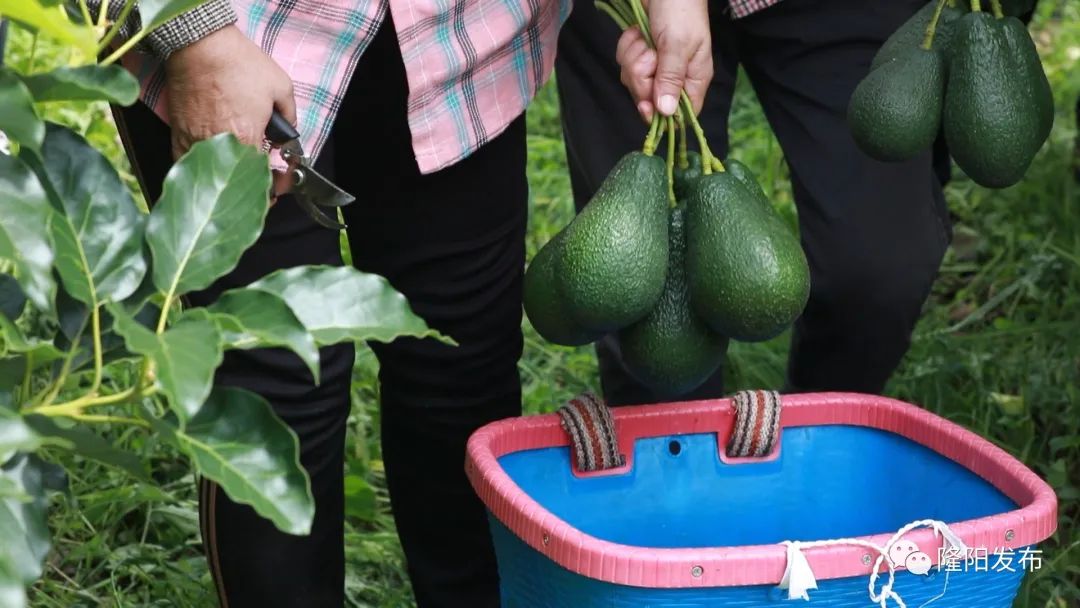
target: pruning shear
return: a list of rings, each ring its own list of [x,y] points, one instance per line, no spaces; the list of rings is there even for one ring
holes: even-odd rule
[[[355,197],[344,191],[314,169],[311,165],[311,160],[304,154],[297,130],[275,110],[265,131],[266,140],[279,147],[281,158],[288,164],[288,170],[292,177],[292,188],[290,192],[301,207],[314,221],[325,227],[339,230],[347,227],[325,213],[322,208],[332,209],[350,204],[355,201]]]

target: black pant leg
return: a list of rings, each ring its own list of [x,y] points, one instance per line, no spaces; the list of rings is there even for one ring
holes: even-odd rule
[[[358,142],[347,154],[340,146],[336,163],[339,184],[361,197],[344,211],[355,265],[384,276],[407,297],[413,310],[433,327],[458,342],[456,348],[430,340],[402,339],[386,345],[372,344],[380,364],[381,440],[392,507],[417,602],[421,608],[498,607],[499,601],[497,570],[484,507],[471,488],[464,473],[466,441],[473,431],[487,422],[520,414],[521,392],[517,363],[522,351],[521,306],[527,203],[525,120],[523,116],[465,160],[433,174],[420,175],[413,153],[405,112],[407,91],[405,74],[393,30],[385,23],[355,74],[348,96],[362,101],[339,118],[334,134],[341,141]]]
[[[934,172],[929,151],[904,163],[878,163],[857,149],[844,119],[851,92],[867,71],[872,57],[885,38],[921,5],[921,0],[865,3],[842,0],[788,0],[740,22],[746,69],[790,164],[803,244],[811,267],[811,293],[808,306],[795,326],[789,371],[789,390],[852,390],[879,393],[908,348],[911,333],[932,284],[950,237],[941,186]]]
[[[299,437],[302,464],[311,478],[316,510],[311,535],[301,537],[283,533],[249,507],[231,501],[219,487],[204,480],[200,488],[200,517],[205,548],[222,606],[233,608],[294,608],[301,605],[316,608],[339,608],[344,604],[343,477],[345,426],[350,407],[349,390],[354,349],[350,343],[321,349],[321,384],[316,387],[309,371],[296,355],[280,348],[228,352],[216,376],[216,384],[242,387],[262,395]],[[237,268],[204,291],[191,294],[186,298],[193,305],[207,305],[225,290],[248,284],[277,269],[309,264],[341,264],[337,233],[315,225],[287,195],[270,210],[262,237],[242,257]],[[153,202],[160,194],[162,181],[172,163],[168,128],[143,105],[120,110],[117,117],[130,157],[148,198]]]
[[[578,211],[585,206],[610,171],[622,156],[642,146],[647,129],[635,108],[629,93],[621,83],[615,52],[620,31],[609,16],[599,11],[588,1],[576,4],[560,35],[556,66],[557,81],[568,164],[575,205]],[[722,5],[712,11],[715,69],[716,75],[710,87],[701,119],[714,153],[724,155],[727,147],[727,121],[736,78],[737,62],[730,22],[722,13]],[[622,405],[656,402],[660,398],[629,374],[622,363],[618,340],[609,334],[596,343],[596,349],[603,392],[609,405]],[[709,380],[685,397],[691,399],[721,396],[723,388],[722,371],[718,371]]]

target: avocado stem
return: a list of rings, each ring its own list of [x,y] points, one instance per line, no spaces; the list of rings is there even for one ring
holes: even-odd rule
[[[686,119],[681,110],[676,114],[676,120],[679,130],[679,147],[678,160],[680,169],[685,170],[689,168],[688,145],[686,129]]]
[[[627,2],[627,0],[607,0],[611,6],[615,9],[626,23],[628,28],[629,27],[634,24],[635,20],[634,14]]]
[[[708,175],[712,174],[713,162],[712,164],[713,157],[702,128],[694,112],[693,107],[688,95],[685,90],[681,92],[680,100],[684,117],[688,119],[701,147],[702,167],[703,174]]]
[[[925,37],[922,46],[923,50],[931,50],[936,33],[936,29],[938,24],[946,2],[946,0],[939,0],[939,1],[932,18],[929,23],[927,28]]]
[[[976,13],[981,12],[981,0],[970,0],[971,12]]]
[[[663,120],[658,112],[654,112],[653,118],[646,138],[642,149],[643,153],[649,156],[654,155],[656,149],[663,134],[661,130],[658,134],[659,126]]]
[[[998,19],[1003,19],[1004,15],[1002,7],[1000,0],[991,0],[991,5],[994,16]]]
[[[673,186],[674,180],[674,168],[676,152],[676,136],[675,121],[674,117],[667,117],[668,148],[667,161],[668,192],[669,202],[671,207],[675,207],[677,204]]]
[[[629,24],[617,10],[610,4],[597,0],[594,4],[597,10],[605,13],[612,18],[621,29],[624,30],[628,28]]]
[[[647,14],[640,0],[628,0],[633,11],[639,28],[650,49],[656,49],[654,41],[651,35],[651,31],[649,26]]]
[[[717,157],[713,157],[712,161],[713,169],[717,172],[726,172],[726,169],[722,163]]]

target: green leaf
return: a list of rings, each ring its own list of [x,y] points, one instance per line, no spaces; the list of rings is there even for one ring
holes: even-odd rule
[[[356,475],[347,475],[345,479],[345,501],[346,515],[367,522],[374,522],[376,515],[376,494],[374,489],[362,478]]]
[[[37,369],[64,357],[64,353],[59,350],[51,342],[26,338],[16,325],[5,317],[0,317],[0,334],[7,357],[0,359],[0,386],[15,386],[21,383],[28,361],[32,361],[33,369]],[[11,356],[15,354],[20,356]]]
[[[9,461],[16,452],[23,451],[28,452],[36,450],[41,444],[41,439],[33,429],[27,425],[23,417],[17,413],[5,407],[0,407],[0,465]]]
[[[90,318],[89,307],[71,297],[62,290],[57,295],[57,314],[61,331],[54,339],[56,347],[63,351],[70,351],[74,340],[78,339],[78,351],[73,358],[70,365],[71,371],[75,371],[93,362],[93,339],[92,332],[88,331]],[[124,348],[125,344],[124,339],[111,330],[114,322],[107,308],[102,308],[101,313],[101,344],[103,363],[107,365],[114,360],[125,358],[131,358],[135,356]],[[133,315],[139,324],[152,330],[160,315],[160,309],[151,304],[145,304]],[[119,305],[130,314],[134,312],[134,308],[127,305],[133,300],[129,298]]]
[[[26,599],[25,588],[14,565],[9,558],[0,553],[0,608],[24,608],[26,605]]]
[[[0,154],[0,200],[3,204],[3,211],[0,215],[0,259],[10,260],[14,266],[14,274],[31,303],[40,310],[51,311],[56,287],[51,271],[54,258],[49,233],[49,229],[52,213],[44,190],[38,178],[20,159]]]
[[[26,297],[16,279],[8,274],[0,273],[0,314],[10,320],[14,321],[21,315],[26,303]]]
[[[77,67],[61,67],[48,72],[23,77],[23,81],[36,102],[71,101],[104,101],[125,106],[133,104],[138,98],[140,87],[138,81],[128,70],[116,65],[86,65]]]
[[[255,242],[262,230],[267,211],[270,174],[267,158],[254,147],[241,144],[232,134],[223,134],[195,144],[170,170],[165,180],[161,198],[150,214],[145,236],[153,257],[153,275],[155,285],[170,296],[178,296],[193,290],[204,289],[236,266],[242,253]]]
[[[144,29],[152,30],[174,17],[191,10],[206,2],[208,0],[140,0],[139,5],[139,12]]]
[[[124,338],[128,351],[148,356],[153,362],[157,384],[166,395],[173,410],[185,422],[198,413],[211,391],[215,370],[221,364],[223,356],[221,337],[213,323],[202,319],[185,319],[160,334],[156,333],[140,324],[120,307],[116,305],[109,305],[108,310],[114,319],[113,329]]]
[[[319,380],[319,353],[315,341],[287,304],[280,297],[268,292],[246,289],[235,289],[223,293],[214,304],[205,309],[221,331],[226,349],[245,349],[280,346],[288,348],[298,355],[307,365],[317,384]],[[203,309],[194,309],[190,313]]]
[[[34,100],[29,90],[16,74],[7,68],[0,67],[0,131],[4,131],[10,138],[16,140],[23,146],[34,150],[39,149],[45,133],[45,127],[33,104]]]
[[[39,164],[31,160],[47,190],[56,213],[52,225],[56,256],[55,264],[67,291],[73,297],[92,306],[106,302],[123,300],[138,288],[147,270],[142,251],[142,239],[145,217],[139,210],[125,185],[110,162],[79,135],[64,127],[49,123]]]
[[[6,557],[15,568],[18,578],[25,584],[31,583],[42,575],[41,564],[50,547],[49,534],[46,522],[47,499],[45,493],[47,479],[53,466],[32,455],[18,454],[0,469],[0,476],[8,478],[30,501],[9,497],[0,500],[0,556]]]
[[[237,388],[216,388],[201,411],[189,421],[185,429],[173,429],[175,440],[192,459],[200,473],[220,485],[232,500],[252,506],[257,513],[270,520],[282,531],[290,534],[303,535],[309,534],[314,513],[314,504],[309,478],[299,462],[299,447],[297,437],[273,412],[269,404],[259,395]],[[157,421],[156,426],[165,426],[165,422]]]
[[[419,338],[433,337],[451,345],[453,341],[430,329],[423,320],[413,313],[404,296],[397,291],[381,276],[361,272],[351,267],[305,266],[277,271],[252,284],[248,288],[275,294],[285,301],[320,345],[332,344],[350,340],[369,340],[389,342],[398,337],[406,336]]]
[[[88,58],[92,58],[96,52],[97,40],[93,29],[84,25],[73,23],[68,17],[63,2],[47,2],[40,0],[0,0],[0,13],[5,17],[46,34],[60,42],[69,43],[79,50]]]
[[[83,457],[125,472],[138,480],[149,483],[151,480],[141,460],[134,454],[115,448],[107,441],[92,431],[76,426],[65,428],[57,424],[55,420],[47,416],[31,415],[24,418],[25,424],[41,437],[58,439],[68,443],[73,451]]]

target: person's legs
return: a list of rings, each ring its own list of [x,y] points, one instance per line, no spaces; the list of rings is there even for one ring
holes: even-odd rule
[[[387,24],[366,53],[379,60],[361,62],[347,97],[362,100],[361,107],[340,116],[334,137],[356,144],[346,154],[338,147],[335,172],[340,186],[358,195],[358,201],[344,210],[354,263],[362,270],[381,274],[407,297],[413,310],[435,329],[457,341],[457,347],[428,340],[404,339],[372,346],[380,362],[382,446],[392,507],[419,608],[498,607],[498,575],[484,507],[469,485],[464,472],[466,440],[484,423],[520,414],[521,388],[516,365],[522,351],[521,306],[527,210],[526,151],[524,116],[468,158],[434,174],[420,175],[414,156],[406,116],[407,84],[395,37]]]
[[[614,57],[620,31],[609,16],[598,11],[591,3],[583,2],[576,5],[561,33],[556,61],[556,74],[569,170],[576,208],[579,212],[588,202],[609,172],[623,155],[641,147],[647,130],[619,76],[619,69]],[[701,119],[714,153],[723,155],[727,147],[727,121],[734,89],[737,65],[730,20],[722,14],[722,5],[712,11],[715,77],[707,95]],[[652,391],[629,375],[622,363],[617,339],[610,334],[596,344],[602,387],[606,401],[611,405],[622,405],[655,402],[657,398]],[[719,397],[723,391],[722,373],[718,372],[685,399]]]
[[[749,75],[788,160],[798,210],[802,241],[811,267],[811,293],[808,307],[795,325],[787,390],[851,390],[879,393],[909,346],[911,333],[934,279],[951,235],[943,197],[928,151],[905,163],[880,163],[858,150],[844,121],[851,92],[867,72],[872,57],[885,38],[921,5],[921,0],[854,4],[846,0],[787,0],[739,22],[742,55]]]
[[[349,390],[354,349],[350,343],[321,349],[321,383],[317,387],[305,364],[293,353],[278,348],[228,352],[217,374],[215,383],[254,390],[269,401],[277,414],[299,435],[302,464],[309,473],[316,507],[313,529],[309,536],[294,536],[282,533],[250,507],[233,502],[215,485],[203,480],[200,485],[200,517],[204,544],[222,607],[293,608],[300,605],[316,608],[339,608],[344,604],[343,479],[345,426],[350,406]],[[279,268],[310,264],[341,264],[337,233],[315,225],[289,197],[283,197],[269,212],[264,232],[258,242],[244,254],[237,268],[204,291],[185,298],[193,305],[208,305],[226,289],[244,286]],[[139,105],[119,111],[117,119],[136,172],[151,203],[159,197],[162,181],[172,163],[168,128],[149,109]]]

